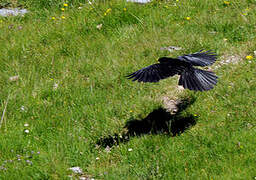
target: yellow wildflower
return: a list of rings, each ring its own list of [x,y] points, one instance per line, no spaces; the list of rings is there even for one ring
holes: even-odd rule
[[[252,60],[253,58],[253,56],[249,55],[247,56],[246,57],[247,60]]]
[[[62,19],[65,19],[65,16],[61,16]]]
[[[242,14],[245,16],[249,14],[248,13],[250,10],[250,8],[246,8],[243,12]]]
[[[122,9],[125,11],[128,9],[124,8]]]
[[[111,8],[108,8],[104,14],[105,17],[107,14],[111,12]]]
[[[111,8],[108,8],[106,11],[106,13],[110,13],[111,12]]]
[[[225,4],[223,5],[230,5],[230,3],[231,2],[227,1],[222,2]]]
[[[57,18],[53,17],[52,16],[52,20],[55,20]]]
[[[64,7],[68,7],[68,4],[66,3],[63,4]]]
[[[186,20],[189,20],[187,21],[191,20],[191,17],[186,17]]]
[[[61,8],[62,11],[66,10],[64,9],[66,8]]]

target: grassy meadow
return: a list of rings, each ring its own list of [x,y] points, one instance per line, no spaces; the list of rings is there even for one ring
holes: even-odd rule
[[[2,0],[2,5],[10,2],[9,6],[27,8],[29,12],[24,16],[0,17],[0,179],[165,179],[254,179],[256,175],[256,145],[255,141],[256,133],[256,59],[254,53],[256,49],[256,0],[232,1],[208,0],[203,1],[191,0],[154,1],[144,5],[117,0],[87,2],[78,0],[60,1],[54,0],[28,1]],[[176,76],[153,84],[149,84],[133,82],[125,77],[129,73],[156,62],[160,56],[177,56],[187,53],[192,53],[202,49],[212,50],[218,54],[218,60],[213,69],[219,77],[219,82],[213,90],[205,92],[178,91]],[[175,116],[165,112],[163,98],[182,99],[187,102]],[[179,51],[168,52],[159,49],[171,45],[183,48]],[[76,174],[68,168],[79,166],[83,172]],[[235,56],[237,62],[221,63]]]

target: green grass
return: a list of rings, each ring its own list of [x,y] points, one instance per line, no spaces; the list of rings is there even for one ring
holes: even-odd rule
[[[221,1],[214,0],[208,1],[157,1],[144,5],[114,1],[97,2],[91,5],[83,1],[71,1],[65,11],[61,11],[64,1],[20,1],[19,4],[31,11],[23,17],[0,17],[0,115],[4,118],[0,130],[0,179],[69,179],[68,175],[72,174],[68,168],[79,165],[83,170],[83,176],[98,179],[253,179],[256,175],[254,167],[256,157],[255,151],[256,77],[256,59],[246,60],[245,55],[253,55],[255,48],[256,2],[252,0],[242,1],[231,1],[231,5],[226,5]],[[168,79],[155,84],[139,84],[126,79],[125,75],[147,65],[154,64],[159,56],[177,56],[184,53],[196,52],[201,49],[214,50],[219,56],[240,55],[241,59],[238,64],[223,65],[215,71],[219,77],[219,84],[210,92],[190,92],[186,90],[181,93],[177,92],[177,77]],[[196,124],[177,136],[167,135],[165,133],[144,135],[131,137],[129,141],[112,147],[110,152],[106,152],[104,148],[95,148],[96,142],[102,138],[123,133],[125,124],[131,120],[144,118],[155,109],[164,106],[161,100],[164,96],[195,99],[195,102],[181,113],[181,117],[196,115]],[[171,53],[161,51],[160,47],[169,45],[180,46],[184,50]],[[8,77],[19,75],[19,80],[11,82]],[[14,7],[19,5],[16,1],[5,1],[12,2]],[[108,8],[112,8],[110,12],[104,15]],[[95,27],[102,23],[101,30]],[[6,113],[2,115],[7,104]],[[27,122],[29,127],[23,127]],[[27,128],[30,133],[24,133]],[[192,17],[187,21],[185,17]],[[32,161],[32,165],[25,160]],[[78,175],[72,175],[78,179]]]

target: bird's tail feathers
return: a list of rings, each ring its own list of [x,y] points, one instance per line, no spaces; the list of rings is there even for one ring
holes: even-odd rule
[[[179,81],[179,85],[181,85],[186,89],[197,91],[206,91],[212,89],[217,83],[217,81],[218,77],[212,72],[199,69],[195,68],[191,68],[187,71],[184,71],[181,75]]]

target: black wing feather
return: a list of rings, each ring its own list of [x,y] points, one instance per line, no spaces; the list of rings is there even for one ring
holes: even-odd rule
[[[210,51],[204,51],[206,52],[200,51],[192,54],[191,54],[180,56],[178,58],[179,60],[188,62],[195,66],[207,66],[211,65],[216,61],[217,55],[214,53]]]
[[[212,72],[207,71],[199,69],[193,68],[189,68],[191,69],[188,69],[182,73],[179,81],[179,85],[184,85],[182,86],[186,89],[198,91],[206,91],[212,89],[217,83],[217,81],[218,77]]]
[[[144,82],[157,82],[162,79],[172,76],[179,73],[179,68],[178,68],[174,66],[168,66],[168,64],[158,63],[159,64],[154,64],[147,67],[141,69],[135,72],[128,75],[127,74],[128,79],[132,79],[134,81],[138,80],[139,82],[143,81]]]

